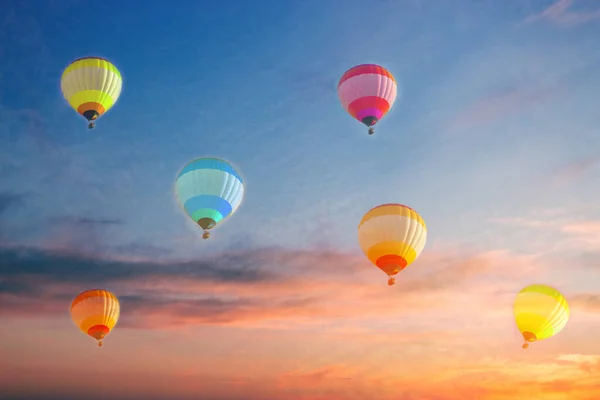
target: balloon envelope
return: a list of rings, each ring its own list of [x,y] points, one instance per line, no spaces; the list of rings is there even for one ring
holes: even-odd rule
[[[97,57],[86,57],[74,61],[66,68],[62,75],[61,82],[61,88],[63,95],[73,109],[89,121],[94,121],[110,109],[117,101],[120,95],[122,88],[122,78],[120,72],[110,61]]]
[[[358,227],[358,239],[362,250],[369,260],[389,276],[393,276],[408,266],[420,255],[426,243],[427,235],[426,224],[420,215],[413,209],[404,205],[392,203],[378,206],[368,211],[362,219]]]
[[[117,323],[120,313],[120,307],[119,302],[116,296],[108,291],[100,289],[94,289],[80,293],[73,301],[70,308],[70,312],[72,319],[82,332],[90,336],[98,341],[100,346],[102,340],[110,333]]]
[[[563,295],[556,289],[547,285],[535,284],[526,287],[518,293],[514,303],[514,315],[517,326],[523,336],[525,341],[524,348],[530,343],[551,337],[559,333],[567,324],[570,314],[569,306]]]
[[[385,116],[394,104],[397,94],[397,85],[394,77],[388,70],[378,65],[372,64],[362,64],[354,67],[344,73],[339,82],[337,90],[339,98],[345,110],[353,117],[364,124],[370,127],[374,125]]]
[[[231,164],[224,160],[216,158],[200,158],[189,162],[180,172],[175,183],[175,191],[177,199],[187,215],[204,230],[210,230],[230,215],[234,213],[241,204],[244,193],[244,186],[242,178]]]

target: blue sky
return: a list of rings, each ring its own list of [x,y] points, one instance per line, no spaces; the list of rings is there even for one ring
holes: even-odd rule
[[[568,25],[551,18],[531,19],[553,4],[549,1],[532,1],[508,6],[499,2],[348,1],[344,7],[333,2],[304,1],[300,2],[186,2],[176,6],[154,3],[143,6],[107,1],[91,16],[79,2],[23,2],[11,6],[3,21],[6,44],[3,54],[1,151],[4,192],[23,197],[21,203],[3,216],[13,242],[32,243],[67,240],[78,246],[157,246],[173,252],[169,255],[186,257],[232,246],[252,245],[298,247],[326,244],[356,251],[355,228],[364,211],[381,202],[403,202],[423,213],[435,239],[477,240],[486,216],[499,218],[532,211],[537,207],[556,208],[595,193],[595,188],[581,184],[576,195],[564,188],[536,187],[562,168],[594,155],[597,133],[598,23]],[[247,196],[238,213],[219,228],[210,247],[198,242],[194,232],[174,203],[172,187],[176,171],[191,158],[205,155],[220,156],[236,164],[247,181]],[[113,61],[124,74],[124,90],[117,106],[99,121],[97,130],[90,132],[60,96],[59,74],[71,60],[86,55],[100,55]],[[338,79],[348,67],[367,62],[380,63],[395,73],[401,93],[391,113],[378,126],[376,137],[367,137],[362,126],[344,112],[334,91]],[[67,224],[65,217],[76,218],[121,220],[116,224]],[[592,10],[591,1],[574,2],[564,14]]]

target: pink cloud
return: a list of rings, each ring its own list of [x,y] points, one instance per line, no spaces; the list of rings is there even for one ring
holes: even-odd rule
[[[549,234],[551,233],[555,235],[551,243],[544,241],[545,252],[546,254],[555,250],[575,250],[573,249],[597,251],[600,250],[600,221],[591,219],[587,220],[574,220],[568,216],[558,217],[543,219],[516,217],[489,219],[490,222],[517,227],[522,227],[543,230]]]
[[[509,218],[497,218],[489,219],[490,222],[492,222],[504,225],[515,225],[532,228],[541,228],[552,227],[556,226],[556,221],[552,220],[529,219],[518,217],[511,217]]]
[[[600,221],[594,220],[583,220],[585,221],[573,222],[567,222],[561,227],[561,231],[569,236],[569,240],[565,243],[565,247],[579,248],[594,251],[600,250]]]
[[[590,11],[580,12],[570,10],[574,3],[574,0],[559,0],[540,13],[530,16],[524,21],[529,23],[542,20],[549,21],[558,25],[569,27],[583,24],[600,19],[600,9]]]
[[[258,265],[265,272],[279,272],[278,278],[259,278],[248,281],[224,280],[217,274],[204,277],[169,274],[169,266],[132,278],[121,272],[130,268],[125,264],[115,270],[118,275],[108,285],[109,290],[121,297],[122,309],[120,326],[145,329],[176,329],[197,325],[211,325],[294,329],[328,325],[335,321],[339,329],[357,329],[359,321],[387,319],[391,316],[415,315],[453,308],[458,298],[468,302],[468,295],[463,289],[471,285],[488,290],[509,290],[514,280],[531,272],[535,262],[531,257],[513,255],[505,251],[466,252],[459,250],[426,251],[416,262],[400,274],[394,287],[387,287],[385,275],[359,254],[352,255],[330,251],[304,251],[262,250],[233,255],[231,261],[242,260],[250,266]],[[14,317],[32,317],[63,313],[71,300],[82,288],[79,282],[52,281],[42,276],[22,275],[8,277],[14,285],[27,285],[43,289],[35,291],[31,294],[7,293],[0,294],[0,300],[9,306],[0,311],[2,315]],[[503,268],[510,263],[514,268]],[[60,257],[68,257],[64,251]]]
[[[560,168],[555,174],[555,185],[561,188],[580,179],[585,176],[585,174],[595,167],[600,161],[600,156],[594,155],[566,165]]]
[[[510,91],[510,92],[483,98],[468,107],[452,120],[449,125],[451,129],[463,129],[491,123],[523,112],[541,102],[545,102],[554,98],[558,94],[559,88],[547,88],[536,90],[526,90],[522,89]]]
[[[572,223],[568,224],[562,227],[563,231],[568,233],[590,235],[596,235],[600,234],[600,221],[582,221],[584,222]]]

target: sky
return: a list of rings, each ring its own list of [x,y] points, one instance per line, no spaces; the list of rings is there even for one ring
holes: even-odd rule
[[[600,396],[600,168],[600,46],[600,3],[593,0],[452,0],[238,1],[122,2],[107,0],[94,5],[74,0],[25,0],[4,5],[0,18],[0,330],[0,399],[21,400],[141,400],[522,400],[597,400]],[[172,188],[180,167],[200,156],[222,157],[233,163],[245,179],[245,198],[237,213],[216,228],[207,242],[176,204]],[[357,242],[357,224],[368,209],[392,201],[417,209],[428,225],[428,243],[418,260],[398,275],[396,285],[388,288],[385,275],[366,260]],[[71,60],[92,55],[110,59],[124,75],[123,91],[115,107],[99,119],[93,132],[67,104],[60,91],[60,75]],[[336,93],[337,82],[346,69],[362,63],[379,63],[394,73],[400,89],[395,105],[371,135],[343,110]],[[572,316],[564,331],[525,350],[511,311],[514,297],[523,286],[536,283],[554,286],[568,298]],[[67,309],[78,292],[99,287],[112,291],[121,299],[121,318],[101,350],[72,323]]]

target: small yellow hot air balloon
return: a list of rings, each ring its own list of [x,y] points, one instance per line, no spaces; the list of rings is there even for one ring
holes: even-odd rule
[[[394,276],[413,262],[420,255],[426,243],[427,233],[426,225],[422,217],[413,209],[404,205],[391,203],[375,207],[366,213],[358,226],[358,239],[362,250],[369,260],[389,276],[388,285],[392,285],[396,282]]]
[[[120,313],[120,306],[117,297],[112,293],[105,290],[98,289],[94,289],[80,293],[73,301],[71,305],[70,312],[72,319],[82,332],[97,340],[99,348],[103,345],[102,340],[107,336],[117,323]]]
[[[539,284],[535,284],[526,287],[519,292],[514,303],[514,314],[517,326],[523,336],[525,342],[522,347],[524,349],[528,348],[530,343],[551,337],[559,333],[567,324],[570,314],[568,303],[562,294],[557,290],[549,286]]]
[[[122,90],[122,77],[118,69],[109,61],[105,59],[97,57],[85,57],[73,61],[65,70],[62,75],[61,82],[61,88],[64,97],[69,103],[71,107],[89,121],[88,129],[94,128],[94,121],[105,113],[117,102]]]

